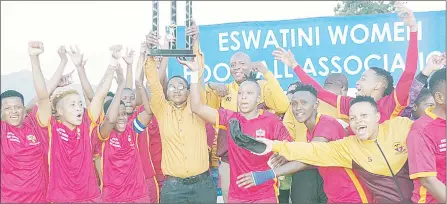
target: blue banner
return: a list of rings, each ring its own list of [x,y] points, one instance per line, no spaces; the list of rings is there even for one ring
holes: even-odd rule
[[[291,50],[294,54],[296,59],[309,75],[313,76],[318,82],[322,83],[328,74],[334,72],[340,72],[348,76],[350,88],[354,87],[362,72],[369,67],[378,67],[383,68],[391,72],[396,82],[405,68],[405,61],[409,36],[409,30],[396,14],[375,15],[340,17],[326,17],[276,21],[231,23],[215,25],[208,25],[200,26],[200,45],[205,57],[205,81],[222,82],[228,83],[233,80],[229,71],[229,62],[232,55],[237,52],[247,53],[253,61],[263,61],[278,79],[283,89],[298,79],[292,69],[277,61],[272,56],[272,52],[277,45]],[[418,38],[419,46],[419,69],[423,69],[427,58],[432,54],[445,52],[446,37],[445,16],[445,11],[415,13],[419,28]],[[179,65],[174,58],[169,61],[169,76],[178,75],[185,76],[189,81],[189,73],[188,69]],[[185,47],[184,27],[178,27],[178,47]]]

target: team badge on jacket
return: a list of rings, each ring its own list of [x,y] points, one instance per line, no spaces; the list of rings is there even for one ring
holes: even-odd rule
[[[393,147],[396,152],[395,154],[400,154],[406,152],[406,150],[405,146],[398,142],[397,142],[393,144]]]
[[[37,141],[36,136],[32,135],[29,135],[26,137],[30,144],[31,145],[35,145],[39,144]]]
[[[265,130],[261,129],[258,129],[256,132],[256,137],[265,137]]]

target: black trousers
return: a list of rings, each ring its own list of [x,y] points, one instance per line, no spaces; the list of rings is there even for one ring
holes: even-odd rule
[[[317,169],[308,170],[297,172],[292,176],[291,197],[293,203],[327,203],[328,199],[323,189],[323,180],[319,173]]]
[[[217,190],[212,177],[208,171],[203,173],[196,176],[190,177],[185,179],[169,176],[164,180],[163,186],[161,190],[160,201],[162,203],[217,203]]]
[[[279,203],[289,203],[290,199],[290,189],[286,190],[279,190],[279,194],[278,197]]]

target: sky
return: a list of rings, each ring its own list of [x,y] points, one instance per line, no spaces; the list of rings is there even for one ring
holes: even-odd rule
[[[56,50],[62,45],[78,45],[81,51],[88,60],[86,67],[87,76],[92,84],[97,84],[107,67],[110,57],[108,49],[111,45],[118,44],[129,46],[138,52],[139,45],[151,28],[152,10],[152,1],[100,2],[85,1],[37,2],[7,2],[1,1],[1,74],[3,75],[24,70],[32,70],[27,50],[27,41],[32,40],[39,40],[43,42],[45,51],[41,56],[41,63],[44,76],[49,79],[58,66],[60,60]],[[234,22],[294,19],[327,16],[333,16],[333,10],[338,2],[334,1],[261,1],[257,2],[247,1],[193,1],[193,17],[199,26],[202,25]],[[423,11],[446,10],[446,1],[408,1],[407,6],[414,11]],[[160,27],[168,24],[170,1],[160,1]],[[178,21],[181,26],[185,20],[185,2],[178,1]],[[75,68],[70,60],[65,70],[66,74]],[[75,72],[74,77],[75,84],[80,82]],[[136,66],[137,57],[135,57],[134,66]],[[163,29],[159,29],[162,34]]]

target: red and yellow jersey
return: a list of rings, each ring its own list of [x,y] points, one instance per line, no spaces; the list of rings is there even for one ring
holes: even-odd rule
[[[245,149],[241,148],[235,144],[231,137],[230,132],[228,132],[228,150],[229,162],[231,167],[230,176],[229,199],[242,200],[249,202],[254,202],[277,197],[277,183],[276,179],[268,181],[264,184],[246,189],[242,187],[238,187],[236,183],[238,176],[251,171],[262,171],[270,169],[267,163],[271,154],[260,156],[256,155]],[[287,130],[283,125],[279,117],[269,112],[265,112],[261,109],[258,117],[250,120],[245,119],[240,113],[231,111],[229,110],[221,109],[218,111],[216,110],[218,117],[216,127],[222,126],[228,130],[228,123],[230,119],[235,118],[239,120],[243,132],[251,136],[258,138],[262,138],[291,141],[292,140]]]
[[[437,179],[446,184],[446,120],[438,117],[431,112],[432,108],[426,110],[427,115],[422,117],[415,121],[409,134],[407,139],[409,167],[410,173],[410,178],[413,179],[414,187],[412,201],[416,203],[441,203],[428,193],[426,188],[422,186],[419,180],[420,178],[429,177],[437,177]]]
[[[409,178],[407,163],[408,155],[406,141],[412,122],[409,118],[396,117],[379,125],[379,130],[376,142],[372,140],[363,141],[354,136],[350,136],[339,140],[326,143],[318,142],[289,142],[291,143],[276,141],[273,145],[273,151],[276,152],[290,160],[295,160],[312,165],[326,167],[341,167],[353,169],[354,171],[369,189],[373,196],[373,201],[380,203],[390,203],[401,202],[401,198],[397,187],[394,182],[393,178],[386,162],[377,145],[378,143],[383,151],[390,165],[393,172],[396,176],[399,183],[405,199],[410,199],[413,188],[412,182]]]
[[[91,133],[96,124],[91,119],[89,111],[84,111],[81,125],[77,126],[72,130],[67,127],[61,122],[52,117],[49,122],[48,128],[49,136],[49,152],[48,156],[49,170],[49,181],[47,199],[48,202],[76,202],[89,201],[100,197],[100,193],[93,162],[93,153],[91,137]]]
[[[142,165],[138,148],[138,144],[137,134],[133,128],[134,120],[128,122],[125,130],[121,134],[113,129],[111,133],[102,144],[102,171],[103,177],[102,196],[102,200],[106,202],[122,202],[138,200],[138,199],[149,196],[148,188],[146,184],[144,171]],[[92,132],[92,138],[99,140],[102,138],[99,131],[99,127],[97,125]]]
[[[368,203],[372,201],[371,194],[363,187],[363,183],[359,181],[359,180],[352,170],[348,168],[336,167],[319,167],[318,169],[324,181],[323,187],[328,199],[328,203]],[[307,135],[307,142],[311,142],[316,137],[321,137],[325,138],[329,141],[336,141],[345,137],[346,133],[342,125],[335,119],[326,115],[318,114],[317,117],[315,126],[312,132],[306,129]]]
[[[15,202],[24,203],[42,203],[46,202],[46,196],[48,180],[47,152],[48,142],[46,137],[40,129],[35,127],[38,125],[36,115],[37,105],[34,110],[29,113],[24,120],[21,127],[12,126],[1,120],[1,157],[0,161],[1,165],[1,203]]]

